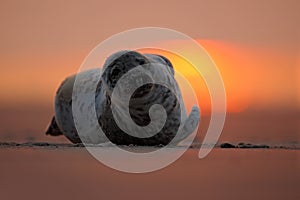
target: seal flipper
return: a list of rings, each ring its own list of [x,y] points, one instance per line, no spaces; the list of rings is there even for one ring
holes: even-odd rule
[[[56,136],[63,135],[63,134],[59,128],[56,122],[55,117],[53,117],[49,126],[46,132],[46,135]]]
[[[200,120],[200,111],[198,107],[195,106],[194,105],[190,114],[184,123],[182,129],[178,131],[179,137],[178,139],[173,141],[173,144],[177,145],[180,142],[186,138],[191,134],[194,132],[198,125]]]

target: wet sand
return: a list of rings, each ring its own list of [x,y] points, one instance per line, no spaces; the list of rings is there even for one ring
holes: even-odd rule
[[[66,145],[54,147],[47,145],[28,146],[24,145],[19,147],[4,146],[0,148],[1,163],[0,168],[0,199],[130,199],[248,199],[300,199],[299,187],[300,183],[300,150],[294,149],[272,148],[245,149],[241,148],[231,148],[227,149],[216,148],[205,158],[201,160],[197,157],[198,152],[197,148],[190,149],[178,160],[166,168],[158,171],[146,174],[128,174],[108,168],[92,157],[84,147]],[[123,162],[128,162],[125,157]]]

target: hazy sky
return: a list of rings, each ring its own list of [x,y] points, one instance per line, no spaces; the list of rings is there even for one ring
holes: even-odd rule
[[[0,8],[0,20],[1,24],[0,39],[0,88],[1,118],[5,118],[11,110],[18,111],[20,105],[26,105],[29,111],[31,107],[36,110],[36,105],[49,108],[46,112],[42,112],[42,121],[38,121],[37,126],[42,127],[45,123],[46,118],[51,115],[54,95],[59,84],[66,76],[76,72],[86,55],[99,43],[113,34],[132,28],[150,26],[156,26],[174,29],[184,33],[202,42],[218,65],[224,76],[225,85],[228,89],[228,95],[234,104],[247,102],[252,110],[280,110],[285,109],[294,110],[299,108],[300,96],[300,60],[299,1],[259,0],[249,1],[231,0],[223,1],[217,0],[203,1],[199,0],[187,1],[178,1],[174,0],[158,1],[129,0],[125,1],[50,1],[30,0],[26,1],[2,0]],[[6,118],[6,124],[12,124],[16,120],[20,120],[15,114],[10,118]],[[11,129],[2,123],[2,131]]]
[[[42,95],[43,100],[49,99],[60,81],[67,75],[76,71],[84,58],[93,47],[111,35],[131,28],[147,26],[157,26],[171,28],[187,34],[196,39],[221,41],[226,44],[238,46],[247,56],[247,51],[252,55],[256,52],[262,54],[260,60],[267,63],[261,67],[272,74],[272,65],[277,63],[275,59],[287,61],[281,68],[284,74],[290,72],[289,79],[296,81],[296,69],[297,49],[299,45],[299,16],[297,12],[300,7],[298,1],[250,1],[172,1],[100,1],[30,1],[1,1],[0,14],[1,25],[0,40],[0,54],[2,102],[11,102],[14,95],[29,101],[35,100],[37,95]],[[226,52],[225,45],[222,49],[214,50]],[[257,76],[263,75],[257,72]],[[232,56],[231,60],[236,60]],[[234,66],[238,68],[242,66]]]

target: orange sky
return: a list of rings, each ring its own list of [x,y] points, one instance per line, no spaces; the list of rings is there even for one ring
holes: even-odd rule
[[[257,0],[246,2],[232,0],[229,7],[227,1],[203,1],[193,0],[188,3],[181,1],[175,2],[168,0],[158,3],[145,1],[132,0],[126,3],[122,1],[117,5],[109,1],[105,2],[93,1],[87,2],[78,0],[61,2],[57,1],[42,2],[37,0],[30,0],[25,2],[3,0],[0,10],[0,19],[2,26],[0,37],[0,65],[1,69],[0,80],[0,100],[2,107],[6,105],[21,104],[52,103],[55,91],[59,84],[66,76],[76,72],[84,58],[94,46],[111,35],[130,28],[148,26],[159,26],[178,30],[198,40],[209,52],[221,71],[226,85],[229,103],[229,110],[236,111],[252,105],[257,108],[282,107],[293,107],[297,105],[296,87],[298,78],[296,73],[300,63],[296,64],[300,45],[298,20],[300,16],[298,11],[299,5],[298,1],[289,0],[282,3]],[[137,9],[141,3],[149,9]]]
[[[276,49],[261,48],[216,40],[197,40],[209,53],[219,69],[223,78],[227,95],[228,112],[239,112],[249,107],[263,107],[267,108],[278,107],[283,107],[293,108],[298,106],[297,95],[297,73],[293,70],[298,68],[295,55]],[[0,77],[1,101],[2,105],[23,104],[52,104],[54,95],[57,88],[61,81],[67,76],[77,71],[76,66],[79,66],[82,61],[84,56],[79,52],[71,57],[68,54],[60,56],[57,60],[53,60],[44,56],[40,57],[38,52],[35,59],[25,54],[22,61],[13,59],[9,57],[1,61],[3,66],[11,66],[2,69]],[[159,53],[164,55],[170,59],[177,70],[189,79],[196,90],[199,101],[204,111],[208,111],[210,104],[209,96],[205,84],[189,63],[179,57],[167,52],[156,50],[149,50],[145,52]],[[177,45],[177,41],[171,41],[171,44]],[[184,46],[183,42],[178,43]]]
[[[98,44],[112,35],[125,30],[138,27],[154,26],[174,29],[184,33],[197,40],[209,53],[217,65],[224,79],[228,100],[228,109],[230,114],[239,114],[239,118],[243,118],[248,111],[268,112],[271,117],[278,111],[288,112],[288,116],[283,117],[294,119],[292,112],[298,112],[300,107],[300,61],[299,0],[276,1],[260,0],[246,1],[232,0],[228,1],[216,0],[207,1],[203,0],[179,1],[168,0],[161,2],[138,0],[121,1],[117,4],[113,1],[95,1],[67,0],[62,2],[57,0],[49,1],[30,0],[26,1],[8,0],[2,0],[0,10],[0,21],[1,25],[0,40],[0,111],[1,131],[6,133],[10,130],[17,132],[35,127],[37,132],[42,132],[53,112],[53,99],[57,88],[62,80],[67,76],[76,72],[86,56]],[[202,111],[209,112],[209,98],[204,83],[189,70],[182,69],[186,67],[178,58],[170,56],[171,60],[177,69],[187,75],[193,84],[200,83],[196,87]],[[278,127],[271,130],[263,121],[259,119],[257,127],[266,127],[270,132],[279,130],[278,134],[285,135],[285,131]],[[297,138],[295,130],[298,122],[292,125],[287,122],[287,128],[292,135],[291,138]],[[233,120],[228,124],[232,126],[229,132],[233,130],[239,130],[245,127]],[[24,116],[28,116],[31,112],[34,113],[29,121],[24,120]],[[183,45],[188,51],[188,46],[173,40],[174,45]],[[20,110],[28,109],[22,115]],[[260,137],[258,129],[256,137]],[[23,125],[15,126],[16,122]],[[250,134],[257,130],[251,130]]]
[[[206,49],[216,64],[222,76],[227,96],[227,112],[240,112],[249,107],[271,109],[275,108],[288,109],[298,108],[297,103],[297,80],[298,76],[294,73],[296,68],[300,68],[300,64],[295,62],[297,58],[294,52],[286,52],[286,50],[266,48],[267,47],[260,48],[253,46],[214,40],[197,40],[200,45]],[[189,62],[180,57],[172,53],[160,50],[147,49],[141,52],[156,53],[164,55],[171,60],[176,70],[188,79],[197,93],[198,100],[200,104],[201,108],[204,113],[208,112],[210,108],[210,97],[205,83],[202,78],[192,66]],[[188,42],[180,41],[172,41],[167,44],[178,46],[178,48],[185,48],[188,53]],[[184,88],[182,90],[184,94]]]

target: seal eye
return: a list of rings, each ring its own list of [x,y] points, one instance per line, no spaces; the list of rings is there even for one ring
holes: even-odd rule
[[[112,70],[111,75],[113,79],[117,77],[118,77],[121,71],[119,68],[116,67]]]
[[[136,59],[136,61],[139,65],[143,65],[147,62],[143,59]]]

